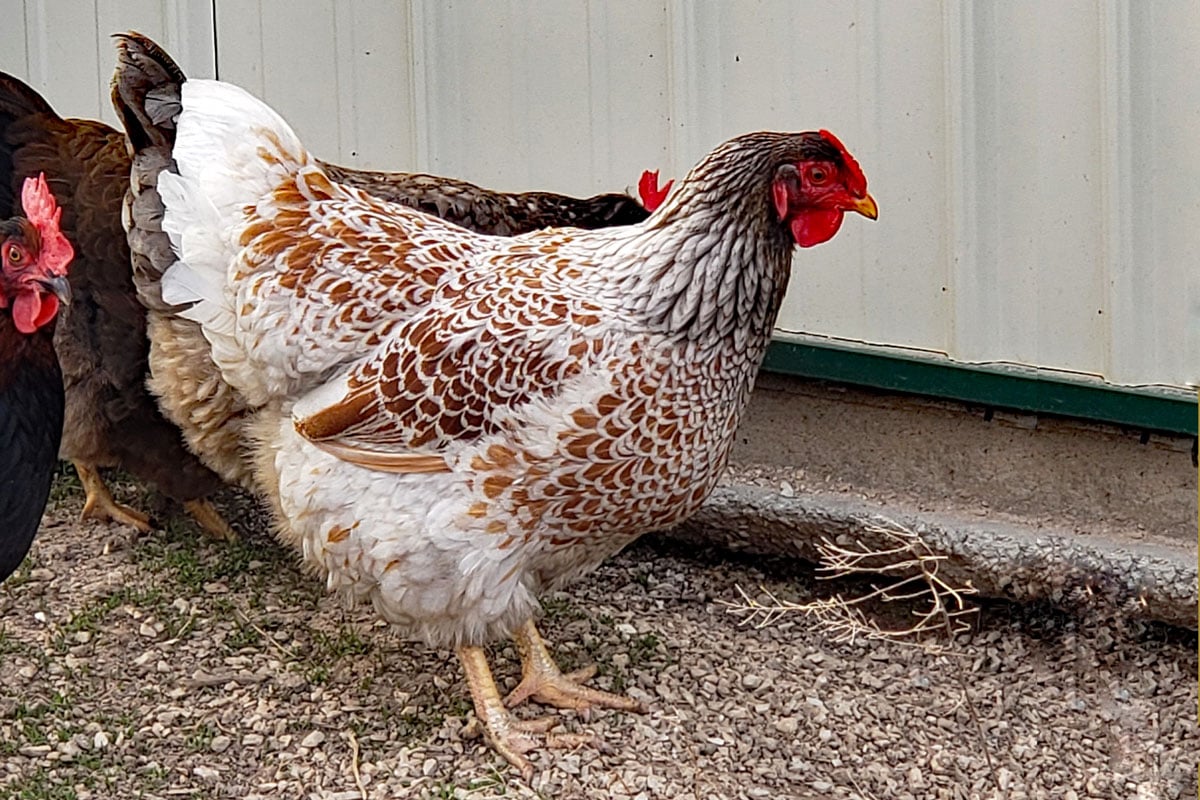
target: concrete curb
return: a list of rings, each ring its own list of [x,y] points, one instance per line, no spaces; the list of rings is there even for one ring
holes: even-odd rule
[[[1047,601],[1068,609],[1152,620],[1197,629],[1197,550],[1098,537],[1061,529],[1039,528],[1008,522],[990,522],[942,514],[904,511],[838,495],[799,494],[789,498],[757,485],[738,484],[719,488],[695,517],[665,535],[691,542],[715,544],[738,551],[818,560],[814,544],[822,535],[834,539],[847,535],[869,546],[880,537],[869,528],[890,520],[918,533],[933,552],[948,556],[939,574],[960,585],[969,580],[983,596],[1020,601]]]

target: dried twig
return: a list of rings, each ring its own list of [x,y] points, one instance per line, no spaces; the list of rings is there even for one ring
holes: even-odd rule
[[[368,800],[368,794],[360,772],[359,759],[360,761],[360,750],[358,741],[353,729],[347,729],[346,733],[351,750],[352,761],[351,766],[356,785],[360,793],[362,800]]]
[[[838,642],[853,642],[861,638],[900,641],[921,637],[925,634],[944,631],[948,640],[972,627],[967,618],[978,611],[964,599],[977,591],[969,585],[960,587],[949,584],[938,573],[940,564],[946,557],[933,552],[916,533],[890,520],[869,526],[867,530],[883,540],[883,546],[871,547],[857,540],[852,546],[840,545],[825,537],[816,545],[821,556],[820,578],[829,579],[863,575],[882,575],[893,579],[888,585],[872,587],[866,594],[848,598],[840,594],[803,603],[780,600],[764,588],[759,588],[766,602],[755,599],[739,586],[740,602],[724,602],[731,613],[741,614],[743,623],[759,627],[771,626],[783,617],[795,613],[812,617],[819,628],[828,633]],[[874,602],[923,601],[924,606],[913,612],[916,618],[911,625],[896,629],[885,629],[865,615],[860,606]],[[921,645],[940,653],[943,645],[925,639]]]

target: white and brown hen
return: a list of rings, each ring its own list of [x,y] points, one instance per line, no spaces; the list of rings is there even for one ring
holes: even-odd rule
[[[834,236],[846,211],[877,216],[861,169],[829,132],[748,134],[724,143],[701,161],[645,223],[602,230],[554,229],[508,238],[480,235],[333,181],[279,116],[245,91],[219,82],[190,80],[183,87],[174,169],[158,176],[166,230],[179,260],[164,276],[162,296],[203,328],[224,381],[260,411],[256,425],[258,488],[274,499],[284,537],[327,577],[330,590],[371,600],[384,618],[435,647],[455,647],[466,671],[476,711],[496,749],[528,775],[532,769],[525,755],[551,723],[518,720],[505,708],[530,697],[559,707],[639,707],[633,700],[586,688],[559,672],[534,626],[539,593],[565,584],[644,533],[674,525],[700,508],[725,466],[789,278],[794,245],[813,246]],[[505,701],[500,699],[481,645],[511,634],[523,655],[523,681]]]

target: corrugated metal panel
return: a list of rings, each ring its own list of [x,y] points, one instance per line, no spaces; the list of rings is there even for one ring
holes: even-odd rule
[[[313,0],[300,4],[286,0],[239,0],[215,3],[220,78],[240,85],[260,96],[293,123],[311,149],[325,157],[349,165],[400,168],[411,167],[416,153],[413,108],[413,51],[410,41],[410,15],[408,4],[378,0],[341,1]]]
[[[750,0],[723,3],[561,0],[376,0],[291,2],[214,0],[219,75],[252,89],[278,108],[321,156],[363,166],[435,171],[506,189],[543,188],[576,193],[631,187],[645,167],[678,176],[715,144],[745,130],[830,127],[860,156],[882,209],[879,223],[850,220],[844,233],[825,246],[800,253],[779,326],[784,337],[821,337],[935,354],[963,363],[1005,363],[1098,377],[1116,384],[1182,386],[1200,374],[1200,213],[1200,4],[1109,0],[995,3]],[[196,44],[214,32],[209,3],[175,2],[62,4],[0,0],[0,7],[25,24],[1,32],[9,69],[32,76],[62,110],[81,115],[107,112],[108,32],[135,24],[165,40],[194,74],[210,74],[212,52]]]
[[[133,29],[144,33],[163,45],[191,76],[215,76],[215,51],[211,0],[43,0],[0,0],[0,14],[7,23],[0,28],[0,68],[30,82],[64,116],[98,118],[115,125],[117,120],[110,101],[110,85],[115,61],[110,34]]]

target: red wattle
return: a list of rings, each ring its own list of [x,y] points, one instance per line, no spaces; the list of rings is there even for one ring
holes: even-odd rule
[[[844,212],[840,210],[803,210],[793,215],[790,225],[792,234],[796,244],[801,247],[811,247],[829,240],[836,234],[843,220]]]
[[[23,292],[17,296],[13,303],[12,316],[14,324],[22,334],[31,334],[52,320],[57,312],[58,308],[58,299],[52,295],[43,295],[35,290]]]

